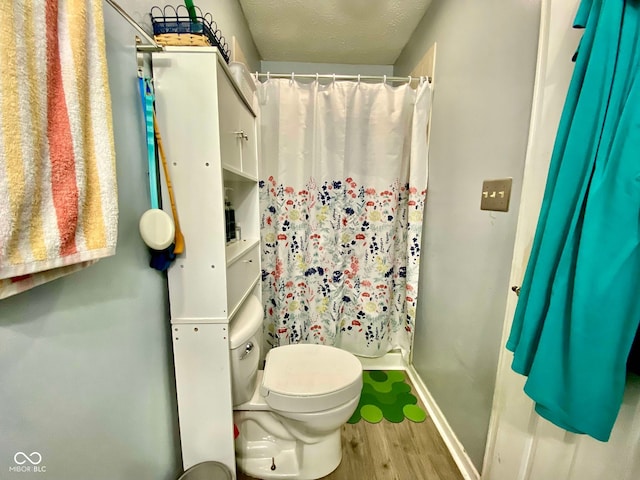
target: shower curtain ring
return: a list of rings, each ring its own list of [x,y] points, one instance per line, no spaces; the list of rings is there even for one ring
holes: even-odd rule
[[[383,77],[383,82],[385,85],[387,81],[387,77],[385,74]]]
[[[291,82],[294,82],[295,73],[293,71],[291,74]]]
[[[333,77],[333,81],[335,84],[336,79],[336,75],[334,72]]]
[[[316,82],[320,81],[319,80],[319,73],[316,73]]]
[[[267,72],[267,81],[271,80],[270,79],[270,72]]]
[[[361,76],[359,73],[357,77],[358,85],[359,85],[361,80]]]
[[[412,81],[412,76],[409,76],[408,79],[409,86],[411,85]]]

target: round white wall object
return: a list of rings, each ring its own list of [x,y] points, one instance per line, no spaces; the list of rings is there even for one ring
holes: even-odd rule
[[[159,209],[150,209],[145,212],[140,219],[139,224],[139,228],[142,238],[146,245],[155,250],[163,250],[170,246],[174,240],[175,234],[175,225],[170,215],[164,211]]]

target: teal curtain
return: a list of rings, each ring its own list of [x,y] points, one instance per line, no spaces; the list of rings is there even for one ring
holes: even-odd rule
[[[640,62],[640,0],[582,0],[574,25],[585,30],[575,58],[576,64],[558,131],[536,233],[507,348],[514,352],[512,368],[517,372],[528,376],[524,391],[536,402],[536,411],[545,418],[568,431],[588,434],[601,441],[608,440],[621,404],[625,386],[626,363],[640,317],[640,81],[638,73]]]

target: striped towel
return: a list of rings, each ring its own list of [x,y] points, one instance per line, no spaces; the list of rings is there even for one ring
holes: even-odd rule
[[[108,84],[102,9],[102,0],[2,0],[0,4],[0,140],[0,299],[12,295],[80,269],[114,253],[117,236],[117,193],[110,96]]]

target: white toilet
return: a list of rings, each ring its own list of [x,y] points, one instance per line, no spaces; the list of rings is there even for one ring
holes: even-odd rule
[[[259,365],[263,311],[258,299],[252,296],[232,320],[230,330],[232,386],[234,409],[234,421],[239,431],[236,441],[236,461],[239,469],[250,476],[262,479],[286,478],[304,480],[318,479],[329,474],[339,465],[342,458],[340,428],[352,415],[358,404],[362,387],[362,365],[353,354],[333,347],[307,344],[289,345],[272,349],[267,353],[264,371],[258,370]]]

